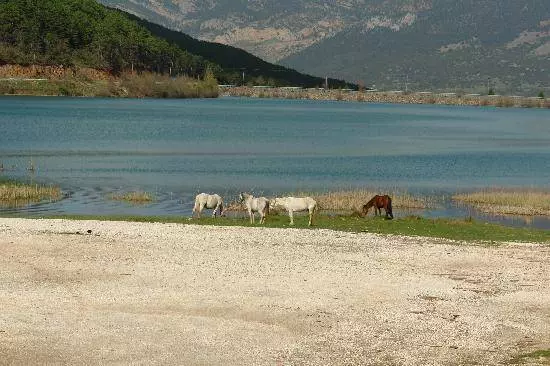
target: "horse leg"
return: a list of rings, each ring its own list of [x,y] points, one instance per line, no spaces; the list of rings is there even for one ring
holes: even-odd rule
[[[313,210],[310,209],[309,212],[309,219],[308,226],[312,226],[312,220],[313,214]]]
[[[292,210],[288,210],[289,215],[290,219],[290,225],[294,225],[293,216],[293,212]]]
[[[204,209],[204,205],[201,204],[200,206],[199,204],[198,211],[197,215],[199,219],[201,218],[201,214],[203,209]]]

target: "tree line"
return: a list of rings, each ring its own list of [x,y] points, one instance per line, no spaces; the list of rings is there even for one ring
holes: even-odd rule
[[[69,67],[89,67],[108,71],[115,75],[128,70],[150,72],[175,75],[202,76],[208,68],[215,73],[219,67],[199,56],[195,55],[154,35],[121,12],[107,8],[93,0],[8,0],[0,3],[0,64],[39,65],[63,65]]]

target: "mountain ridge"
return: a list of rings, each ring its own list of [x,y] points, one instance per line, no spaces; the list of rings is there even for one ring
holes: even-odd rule
[[[548,91],[550,87],[548,68],[550,57],[550,2],[542,0],[466,0],[458,2],[451,0],[284,0],[276,3],[259,0],[243,1],[215,0],[100,0],[139,14],[144,17],[176,29],[181,29],[198,38],[237,46],[263,58],[311,74],[336,78],[385,88],[446,89],[485,92],[491,87],[503,92],[532,93],[538,90]]]

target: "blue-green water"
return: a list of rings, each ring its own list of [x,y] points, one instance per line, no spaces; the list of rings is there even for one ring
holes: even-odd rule
[[[0,101],[0,162],[4,167],[3,176],[60,185],[68,197],[60,202],[40,204],[18,209],[26,213],[190,215],[194,195],[200,191],[221,193],[229,201],[240,191],[253,191],[258,194],[270,195],[299,191],[322,191],[363,187],[384,190],[405,190],[412,193],[442,195],[488,187],[523,187],[548,188],[550,181],[550,110],[532,109],[511,109],[305,101],[223,98],[211,100],[96,99],[78,98],[2,97]],[[109,193],[142,190],[153,193],[157,199],[153,204],[137,207],[105,199]],[[464,215],[462,210],[443,204],[443,208],[430,214]],[[31,160],[36,169],[32,174],[26,169]]]

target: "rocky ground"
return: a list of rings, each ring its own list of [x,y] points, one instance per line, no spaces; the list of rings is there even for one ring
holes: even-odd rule
[[[372,235],[316,230],[221,227],[152,223],[7,219],[0,219],[0,364],[122,364],[301,365],[363,365],[370,364],[421,365],[506,364],[521,354],[550,348],[550,246],[513,243],[490,247],[435,239]],[[531,364],[543,363],[531,358]]]

